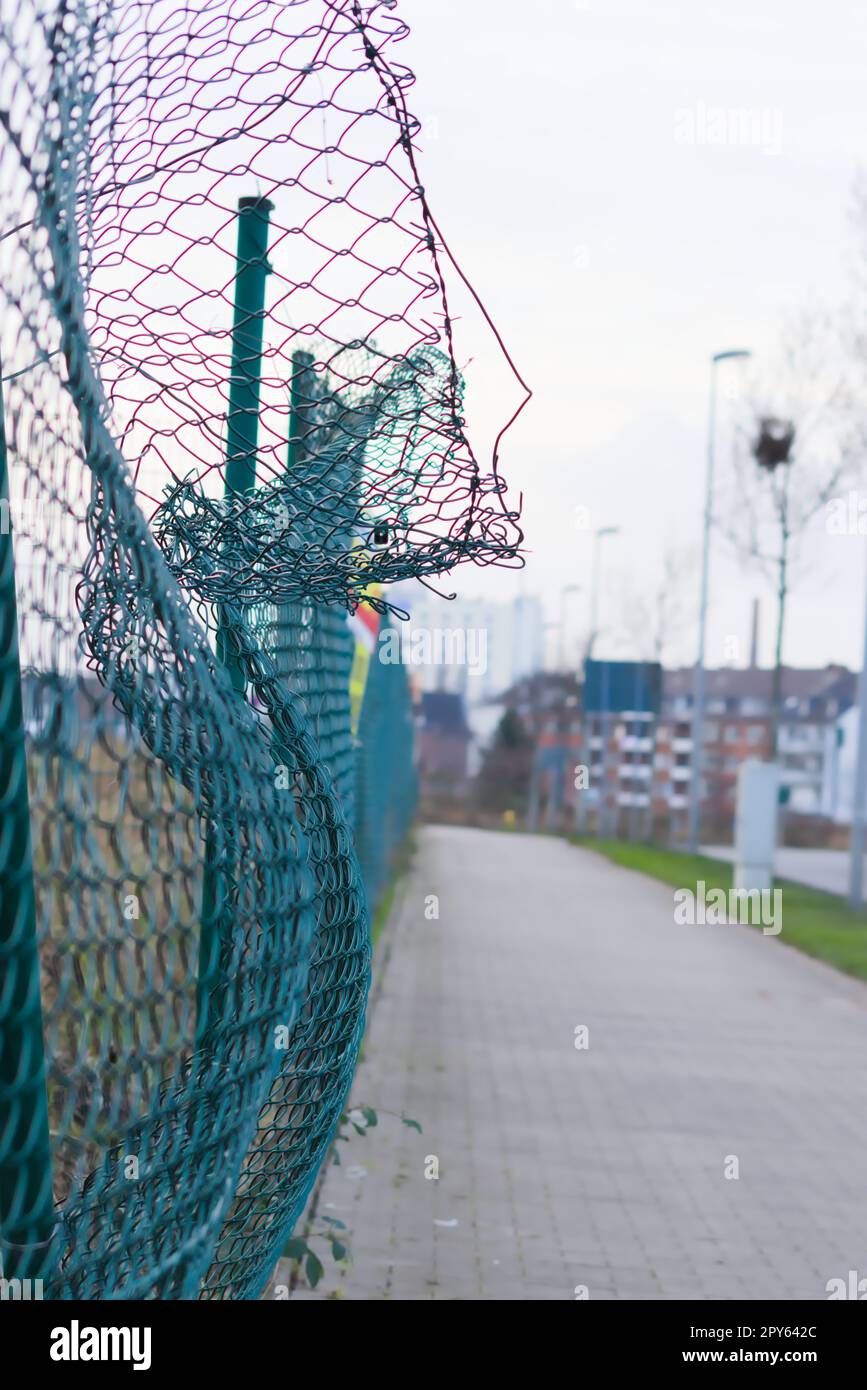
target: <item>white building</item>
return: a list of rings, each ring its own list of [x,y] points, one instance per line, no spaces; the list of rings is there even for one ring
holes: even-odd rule
[[[423,692],[440,691],[463,695],[466,717],[474,739],[469,754],[471,776],[477,770],[480,751],[491,738],[502,710],[490,702],[525,676],[541,671],[544,663],[544,615],[542,601],[536,596],[516,596],[512,601],[462,597],[449,601],[416,585],[390,590],[388,598],[411,614],[408,622],[400,624],[403,658],[411,666]]]

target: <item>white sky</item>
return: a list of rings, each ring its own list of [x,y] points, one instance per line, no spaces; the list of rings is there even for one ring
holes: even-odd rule
[[[652,590],[666,543],[694,549],[696,563],[681,580],[697,596],[699,527],[704,485],[708,359],[713,351],[737,346],[772,355],[787,314],[814,300],[838,304],[846,295],[855,250],[849,215],[853,174],[867,162],[867,6],[854,0],[724,0],[531,0],[401,0],[397,10],[414,28],[401,54],[419,77],[410,105],[423,121],[421,170],[437,220],[489,308],[535,395],[501,454],[502,471],[525,499],[524,522],[531,554],[523,575],[458,569],[449,587],[465,595],[542,592],[553,620],[564,583],[585,586],[568,604],[572,639],[586,626],[591,545],[575,525],[575,507],[589,507],[595,523],[623,528],[607,545],[602,622],[618,617],[624,573],[639,590]],[[790,602],[785,659],[795,665],[861,661],[865,539],[828,536],[821,518]],[[739,637],[746,660],[751,598],[762,595],[762,660],[770,661],[774,603],[762,579],[746,572],[720,539],[713,551],[708,662],[721,664],[728,635]],[[686,144],[675,139],[676,113],[701,107],[764,111],[768,130],[782,129],[779,153],[748,145]],[[497,356],[467,322],[463,355],[472,355],[469,424],[482,441],[519,397],[493,368]],[[695,660],[695,625],[668,657]],[[718,445],[726,453],[725,410]]]

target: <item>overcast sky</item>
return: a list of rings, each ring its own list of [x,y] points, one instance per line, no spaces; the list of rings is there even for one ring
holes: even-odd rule
[[[523,500],[529,559],[522,575],[458,570],[450,587],[464,594],[540,592],[556,619],[562,584],[584,586],[567,604],[571,639],[586,625],[591,543],[576,525],[576,508],[589,508],[593,524],[620,526],[621,534],[606,543],[602,625],[617,619],[625,573],[640,592],[654,589],[666,544],[685,552],[681,583],[696,604],[710,353],[735,346],[772,358],[788,314],[813,301],[837,304],[847,296],[855,250],[850,191],[857,168],[867,164],[867,7],[852,0],[725,0],[656,0],[400,0],[398,11],[414,28],[402,54],[419,78],[410,103],[423,122],[421,171],[438,221],[502,331],[535,396],[503,448],[501,468]],[[866,539],[829,536],[820,517],[791,600],[785,659],[792,664],[861,663]],[[746,660],[752,596],[762,595],[762,659],[771,661],[773,615],[771,592],[718,540],[713,551],[708,663],[721,664],[734,636]],[[520,394],[497,366],[496,348],[467,317],[460,343],[469,365],[469,424],[482,448]],[[668,657],[694,661],[694,622]],[[724,459],[730,418],[723,398],[718,438]],[[740,111],[754,114],[753,126],[719,125]]]

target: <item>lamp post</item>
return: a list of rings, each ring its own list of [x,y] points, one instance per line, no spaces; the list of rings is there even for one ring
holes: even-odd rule
[[[752,355],[748,350],[738,349],[715,353],[711,359],[707,450],[707,472],[703,530],[703,541],[698,656],[695,671],[692,727],[693,740],[689,811],[689,849],[693,854],[698,850],[700,835],[701,786],[703,766],[703,725],[705,694],[705,648],[709,574],[710,533],[711,529],[715,454],[716,393],[717,367],[721,362],[747,359]]]
[[[591,588],[591,623],[586,655],[591,658],[597,632],[599,593],[600,563],[600,541],[607,536],[619,534],[620,528],[616,526],[598,527],[595,532],[593,554]]]
[[[565,673],[567,669],[566,640],[566,611],[567,597],[571,594],[581,593],[581,585],[570,584],[561,587],[560,596],[560,614],[558,648],[558,667],[561,673]]]
[[[858,687],[858,738],[855,781],[850,843],[849,903],[852,908],[859,910],[863,907],[863,886],[865,843],[865,789],[867,785],[867,606],[865,606],[864,651]]]
[[[586,660],[591,658],[597,634],[600,579],[601,541],[607,536],[618,535],[621,529],[615,525],[595,528],[592,565],[590,629],[586,652]],[[607,750],[610,721],[609,711],[603,710],[600,717],[602,739],[600,788],[597,813],[596,834],[601,837],[608,818],[607,797],[608,763]],[[582,708],[582,748],[588,749],[588,767],[592,756],[587,732],[590,727]]]

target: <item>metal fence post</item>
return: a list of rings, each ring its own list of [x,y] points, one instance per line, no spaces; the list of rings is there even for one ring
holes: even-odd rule
[[[242,197],[239,201],[231,370],[227,424],[225,492],[226,498],[254,491],[256,478],[266,277],[270,269],[267,260],[269,218],[274,205],[263,197]],[[209,1023],[208,1004],[218,979],[220,943],[218,926],[228,885],[217,860],[222,856],[211,827],[207,834],[198,966],[197,1012],[197,1036],[200,1040]],[[226,667],[235,691],[243,696],[246,686],[245,674],[232,645],[230,636],[220,613],[217,620],[217,655]]]
[[[287,473],[291,477],[294,471],[305,459],[309,451],[309,435],[315,423],[311,410],[314,400],[312,386],[313,375],[311,370],[315,360],[312,353],[299,350],[292,353],[293,372],[290,387],[290,411],[287,462]]]

